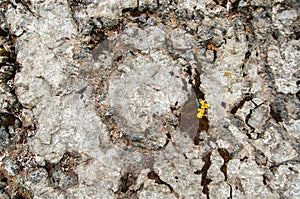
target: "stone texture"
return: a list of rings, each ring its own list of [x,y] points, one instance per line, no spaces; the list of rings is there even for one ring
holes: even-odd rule
[[[92,1],[59,0],[55,1],[18,1],[0,2],[0,163],[1,197],[6,198],[263,198],[299,198],[299,135],[300,129],[299,66],[299,3],[293,0],[287,1],[247,1],[195,0],[183,1],[118,1],[114,0]],[[202,118],[196,117],[200,99],[211,105]]]

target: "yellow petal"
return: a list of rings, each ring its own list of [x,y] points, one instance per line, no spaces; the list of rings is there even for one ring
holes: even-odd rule
[[[203,116],[203,114],[202,116],[199,112],[197,115],[197,118],[201,119]]]
[[[203,109],[207,108],[206,109],[210,107],[209,104],[205,104],[200,108],[205,108]]]
[[[197,118],[201,118],[200,119],[203,117],[204,113],[204,109],[200,109],[200,111],[198,108],[199,113],[198,111]]]

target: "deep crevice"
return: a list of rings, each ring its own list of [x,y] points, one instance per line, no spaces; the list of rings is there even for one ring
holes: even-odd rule
[[[194,174],[199,175],[201,174],[202,176],[201,182],[201,186],[203,187],[202,191],[205,195],[206,193],[207,199],[211,198],[209,196],[209,190],[208,186],[209,184],[212,180],[209,178],[207,178],[207,173],[211,165],[211,159],[210,161],[211,153],[210,151],[209,153],[202,158],[203,162],[205,163],[202,169],[200,170],[195,171]]]
[[[230,111],[230,113],[234,115],[238,110],[239,109],[241,109],[244,105],[246,101],[249,101],[253,99],[253,95],[251,94],[246,94],[246,96],[241,100],[233,106],[233,107]]]
[[[121,176],[120,181],[120,186],[119,190],[123,193],[126,193],[129,189],[129,187],[135,184],[137,179],[137,175],[136,177],[133,173],[126,172],[125,174]]]
[[[228,163],[232,158],[227,150],[223,148],[219,148],[218,151],[221,157],[223,158],[224,162],[220,169],[223,172],[225,179],[226,182],[228,178],[227,171],[227,165]]]
[[[249,115],[248,113],[245,119],[245,122],[247,126],[251,129],[251,133],[255,131],[255,129],[251,124],[250,126],[249,121],[251,117],[252,113],[254,109],[250,109]]]
[[[226,199],[232,199],[233,198],[232,195],[233,191],[232,186],[231,184],[227,183],[230,187],[230,196]]]
[[[300,89],[296,94],[296,96],[300,102]]]
[[[179,194],[176,192],[174,190],[171,185],[170,185],[164,181],[162,180],[161,179],[158,174],[154,171],[150,171],[152,172],[149,172],[147,176],[148,176],[149,179],[155,180],[155,183],[159,184],[163,184],[167,186],[170,190],[176,197],[177,198],[179,198]]]
[[[207,131],[209,128],[209,122],[208,118],[205,115],[201,118],[199,118],[199,122],[196,136],[194,138],[194,143],[195,145],[199,145],[201,140],[199,139],[201,132]],[[192,86],[193,90],[195,93],[197,100],[201,99],[204,100],[205,100],[205,96],[203,92],[200,89],[201,81],[200,76],[200,72],[196,69],[195,81],[195,85]]]

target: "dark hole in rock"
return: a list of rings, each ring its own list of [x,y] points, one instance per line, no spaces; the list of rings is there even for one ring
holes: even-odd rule
[[[226,108],[226,103],[225,102],[221,102],[221,106],[224,108]]]
[[[148,18],[147,10],[139,10],[139,8],[137,7],[128,7],[130,8],[126,8],[122,9],[122,13],[128,13],[133,17],[139,17],[141,15],[145,13],[147,16],[147,20]]]
[[[300,102],[300,89],[296,94],[296,96]]]
[[[283,120],[280,114],[281,111],[280,110],[276,110],[272,104],[270,106],[270,114],[272,117],[277,123],[282,122],[283,122]]]
[[[217,4],[215,5],[220,5],[226,8],[227,0],[212,0]]]
[[[137,7],[130,7],[122,9],[122,13],[133,12],[138,10]]]
[[[15,199],[27,199],[21,195],[18,195],[13,198]]]
[[[251,57],[251,52],[249,51],[248,50],[245,54],[245,59],[249,59],[250,55]]]
[[[8,181],[8,180],[1,171],[0,173],[0,181],[4,183],[7,183]]]
[[[128,173],[128,172],[126,173],[122,176],[120,180],[121,182],[121,186],[120,190],[122,193],[126,193],[128,191],[129,187],[133,185],[136,181],[137,177],[135,177],[132,173]]]
[[[8,33],[4,30],[1,28],[0,29],[0,36],[6,37],[7,35],[8,37]]]
[[[155,183],[161,184],[165,184],[164,183],[160,178],[157,173],[154,172],[154,171],[150,171],[152,172],[149,172],[147,176],[148,176],[149,179],[155,180]]]
[[[121,55],[119,56],[117,56],[114,61],[118,62],[122,60],[123,56]]]
[[[20,128],[22,125],[21,121],[16,117],[12,114],[8,113],[0,113],[0,125],[5,127],[6,128],[10,126],[13,126],[15,128]]]
[[[246,134],[248,138],[248,139],[252,139],[252,138],[251,134],[247,132]]]
[[[237,0],[233,2],[232,0],[232,6],[231,4],[232,7],[230,11],[234,14],[237,13],[238,7],[240,0]]]
[[[268,179],[266,175],[263,175],[263,184],[266,185],[267,185],[267,181]]]
[[[93,39],[90,42],[91,45],[92,43],[92,48],[90,49],[94,49],[97,45],[98,44],[108,39],[107,38],[107,37],[105,33],[100,29],[94,28],[90,34]]]
[[[48,176],[50,180],[50,183],[53,184],[54,182],[52,175],[53,175],[55,165],[50,163],[49,161],[46,161],[44,168],[46,169]]]

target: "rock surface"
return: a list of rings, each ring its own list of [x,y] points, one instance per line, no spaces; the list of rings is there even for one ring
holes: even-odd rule
[[[294,0],[284,1],[211,0],[165,1],[123,1],[119,0],[87,1],[60,0],[56,1],[29,1],[0,1],[0,59],[1,63],[0,74],[0,179],[1,197],[6,198],[263,198],[299,198],[300,115],[299,64],[300,60],[299,25],[300,3]],[[200,100],[205,100],[210,106],[201,119],[196,117]]]

